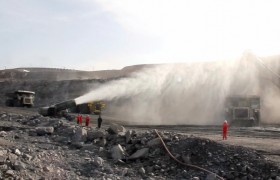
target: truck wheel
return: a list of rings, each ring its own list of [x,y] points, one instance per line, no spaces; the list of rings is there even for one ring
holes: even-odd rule
[[[21,102],[17,101],[19,100],[14,100],[13,102],[13,106],[16,107],[21,107]]]
[[[32,104],[28,104],[27,106],[26,104],[26,107],[31,108],[34,106]]]
[[[13,107],[14,105],[13,100],[9,99],[7,100],[6,100],[5,104],[7,105],[5,106]]]

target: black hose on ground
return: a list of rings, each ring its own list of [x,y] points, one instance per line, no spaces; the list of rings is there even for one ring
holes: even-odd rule
[[[215,177],[216,177],[221,180],[224,180],[224,178],[217,175],[217,174],[210,171],[201,167],[195,165],[189,164],[184,163],[180,161],[175,157],[172,154],[167,147],[162,138],[159,134],[157,130],[155,129],[156,134],[157,134],[160,139],[162,144],[167,152],[171,158],[180,164],[185,166],[201,170],[202,171],[207,172],[207,173],[215,175]]]

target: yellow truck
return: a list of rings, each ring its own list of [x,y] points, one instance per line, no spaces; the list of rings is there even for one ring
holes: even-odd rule
[[[78,105],[77,104],[76,111],[74,112],[78,113],[87,114],[93,114],[97,115],[101,114],[101,113],[106,107],[106,105],[104,101],[93,101],[95,102],[86,103]]]

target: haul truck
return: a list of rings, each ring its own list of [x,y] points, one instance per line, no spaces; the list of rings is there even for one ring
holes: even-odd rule
[[[35,92],[31,91],[22,90],[18,90],[12,93],[6,93],[6,95],[8,98],[6,101],[6,105],[12,107],[25,107],[23,106],[29,107],[33,107],[34,105],[35,96]]]
[[[225,103],[226,109],[226,119],[228,120],[231,125],[242,126],[258,126],[260,122],[260,97],[258,96],[232,96],[227,98]]]

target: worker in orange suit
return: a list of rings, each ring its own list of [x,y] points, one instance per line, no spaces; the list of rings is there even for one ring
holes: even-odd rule
[[[85,121],[86,119],[85,124],[85,126],[89,126],[89,123],[90,119],[89,115],[87,115]]]
[[[223,132],[222,136],[223,134],[223,140],[226,140],[227,138],[228,124],[226,119],[223,124],[223,129],[222,127]]]

